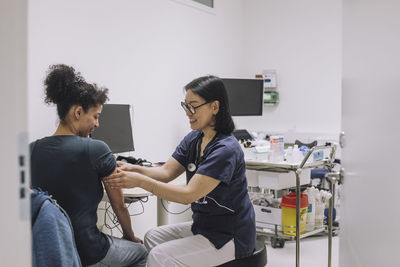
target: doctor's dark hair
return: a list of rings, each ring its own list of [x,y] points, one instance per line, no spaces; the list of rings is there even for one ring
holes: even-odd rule
[[[231,134],[235,128],[235,126],[231,116],[229,105],[228,96],[224,85],[221,79],[215,76],[204,76],[196,79],[187,84],[184,88],[186,91],[190,90],[204,99],[208,102],[211,102],[217,100],[219,101],[219,110],[216,116],[215,131],[227,135]]]
[[[108,88],[100,88],[95,84],[91,84],[87,83],[80,73],[75,71],[73,67],[62,64],[51,65],[48,71],[44,82],[45,90],[45,104],[55,103],[57,107],[57,112],[61,122],[65,122],[65,118],[72,106],[77,105],[81,106],[86,113],[89,108],[104,104],[108,99]]]

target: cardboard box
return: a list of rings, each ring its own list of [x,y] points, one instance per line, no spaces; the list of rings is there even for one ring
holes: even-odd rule
[[[262,188],[266,188],[270,189],[279,190],[290,188],[296,186],[296,177],[295,172],[291,171],[286,173],[285,172],[281,173],[277,172],[261,171],[257,171],[258,186]],[[300,175],[300,185],[309,184],[310,180],[311,169],[304,169]]]
[[[268,207],[263,206],[253,205],[254,206],[256,222],[256,225],[260,227],[270,228],[274,228],[274,225],[281,225],[282,219],[282,212],[280,208],[276,208]]]

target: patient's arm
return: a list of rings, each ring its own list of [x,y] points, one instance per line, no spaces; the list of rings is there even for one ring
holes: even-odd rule
[[[123,238],[134,242],[143,243],[143,241],[135,236],[132,227],[129,212],[124,202],[124,199],[122,189],[113,189],[108,185],[104,183],[105,188],[112,207],[114,212],[115,213],[122,228],[123,232]]]

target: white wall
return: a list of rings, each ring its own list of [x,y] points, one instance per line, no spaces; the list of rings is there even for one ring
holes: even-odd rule
[[[31,141],[54,133],[57,123],[56,111],[54,107],[46,106],[43,101],[43,81],[49,65],[59,63],[72,64],[89,81],[110,88],[110,103],[127,103],[133,105],[134,113],[133,119],[135,150],[134,156],[145,158],[152,161],[164,161],[171,155],[179,141],[190,130],[187,118],[180,105],[180,101],[184,98],[183,86],[193,79],[206,74],[233,76],[239,75],[242,58],[242,0],[224,0],[216,1],[214,10],[207,8],[188,0],[152,0],[138,1],[124,0],[104,1],[93,0],[83,1],[77,0],[69,1],[38,0],[29,2],[29,128]],[[144,204],[145,213],[132,219],[136,235],[142,237],[149,228],[156,226],[156,197],[150,197],[149,202]],[[130,210],[133,214],[140,212],[141,206],[135,202]]]
[[[215,9],[199,8],[189,0],[105,1],[62,1],[40,0],[30,2],[29,17],[29,125],[32,140],[52,133],[57,123],[55,109],[44,105],[42,83],[48,65],[61,62],[74,65],[88,80],[110,87],[110,103],[128,103],[134,106],[134,138],[137,156],[163,161],[169,156],[181,138],[190,128],[178,102],[183,98],[182,87],[193,78],[205,74],[216,74],[225,77],[251,77],[265,69],[276,69],[278,73],[278,85],[281,101],[277,106],[265,106],[263,117],[234,117],[237,127],[274,132],[284,132],[289,129],[298,132],[316,132],[336,135],[340,131],[341,87],[341,0],[330,1],[306,0],[302,1],[240,0],[221,0],[215,2]]]
[[[47,106],[43,102],[43,80],[49,64],[61,63],[70,64],[76,67],[88,81],[95,82],[110,89],[110,103],[126,103],[134,105],[134,139],[136,151],[135,155],[154,161],[165,161],[172,153],[178,142],[190,129],[185,114],[180,106],[180,102],[184,97],[183,86],[194,78],[206,74],[229,75],[238,75],[240,68],[242,45],[240,37],[242,33],[242,0],[216,1],[215,9],[210,11],[205,8],[195,8],[201,5],[188,0],[157,0],[135,1],[127,0],[105,1],[92,0],[86,1],[67,1],[39,0],[30,2],[29,15],[29,128],[31,135],[31,140],[52,134],[57,123],[55,109]]]
[[[245,128],[257,130],[265,130],[273,132],[284,132],[290,129],[299,132],[314,132],[338,135],[340,129],[341,103],[341,0],[322,1],[316,0],[288,1],[262,0],[244,1],[244,59],[241,72],[244,76],[252,77],[266,69],[277,69],[278,81],[278,90],[280,94],[280,104],[274,107],[264,106],[263,117],[235,117],[238,128]]]
[[[27,0],[1,0],[0,6],[0,123],[2,127],[0,145],[3,153],[0,154],[1,182],[0,207],[1,214],[0,227],[2,231],[0,241],[0,266],[31,266],[31,239],[30,230],[31,226],[29,214],[30,206],[29,192],[25,191],[25,198],[20,198],[21,181],[19,177],[21,169],[18,168],[18,159],[20,155],[27,156],[27,143],[19,142],[19,135],[26,135],[27,129],[27,17]],[[25,188],[29,183],[29,175],[26,175]],[[30,162],[26,158],[25,163]],[[28,169],[25,164],[25,171]]]

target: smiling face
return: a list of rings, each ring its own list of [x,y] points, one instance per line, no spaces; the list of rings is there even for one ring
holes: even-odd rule
[[[190,110],[186,110],[186,114],[189,118],[191,129],[196,130],[200,130],[204,131],[210,128],[214,129],[215,120],[215,116],[218,112],[218,101],[215,101],[205,104],[207,101],[198,95],[194,93],[189,89],[186,93],[185,101],[186,105],[194,107],[195,112],[193,115]]]
[[[86,113],[83,109],[76,112],[79,112],[79,115],[77,129],[77,135],[83,137],[88,137],[90,133],[92,133],[95,128],[99,127],[99,117],[102,110],[103,105],[99,105],[94,107],[90,107]]]

